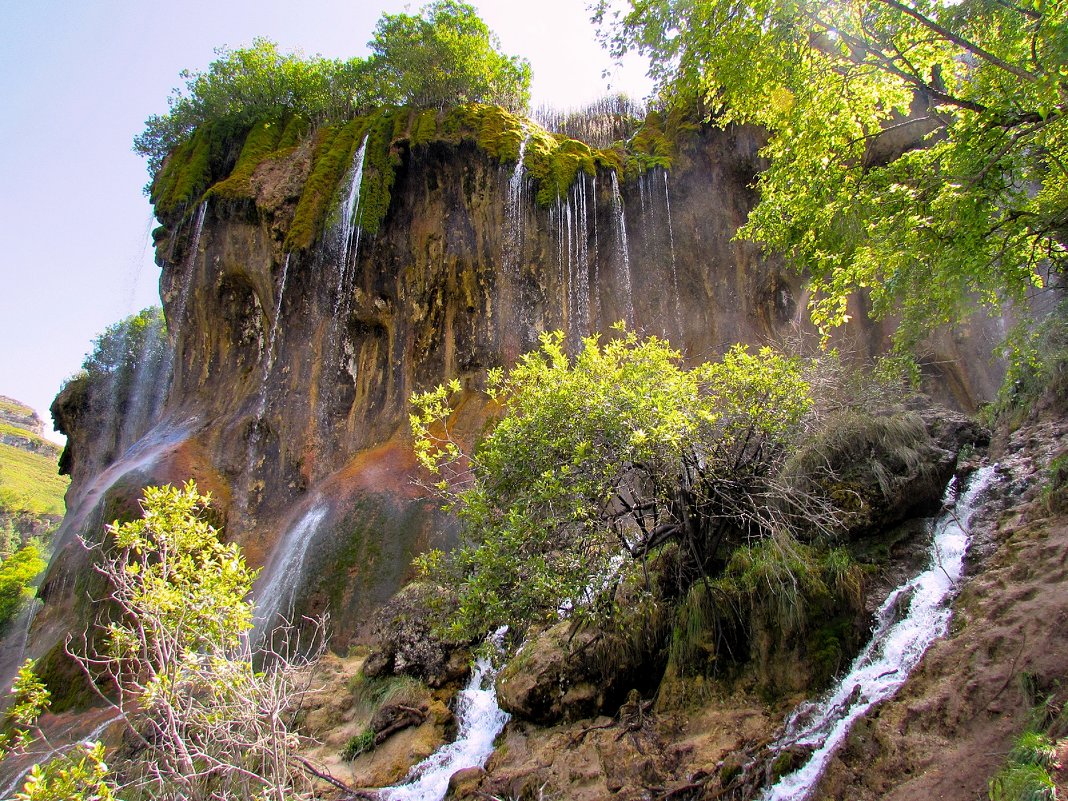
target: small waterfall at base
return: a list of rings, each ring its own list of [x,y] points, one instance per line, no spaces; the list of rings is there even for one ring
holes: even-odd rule
[[[804,766],[782,778],[760,796],[763,801],[805,801],[854,722],[875,705],[892,696],[916,666],[929,646],[946,633],[951,614],[948,602],[955,593],[961,576],[969,538],[968,529],[979,499],[995,480],[995,467],[989,466],[976,471],[954,507],[943,513],[935,524],[928,568],[892,591],[878,611],[871,641],[853,663],[849,672],[826,696],[816,702],[801,704],[787,722],[784,734],[771,748],[776,752],[795,745],[816,747]],[[952,483],[947,492],[947,504],[951,501],[954,488]],[[902,617],[899,610],[907,603],[907,610]]]
[[[617,173],[613,170],[611,174],[614,212],[617,218],[618,229],[620,241],[621,261],[620,277],[625,295],[625,323],[629,329],[633,329],[635,324],[630,262],[623,201],[619,186]]]
[[[459,722],[457,739],[439,749],[411,769],[407,778],[407,783],[381,789],[378,797],[384,801],[439,801],[445,797],[451,776],[460,770],[471,767],[483,767],[493,751],[493,742],[510,718],[498,705],[493,683],[497,673],[493,655],[480,658],[475,664],[468,684],[459,694],[456,714]],[[501,627],[488,639],[498,651],[507,627]]]
[[[279,548],[254,590],[255,607],[253,640],[260,639],[269,632],[269,627],[279,614],[291,615],[296,593],[304,568],[304,563],[309,547],[330,507],[321,499],[317,499],[292,527],[284,534]]]

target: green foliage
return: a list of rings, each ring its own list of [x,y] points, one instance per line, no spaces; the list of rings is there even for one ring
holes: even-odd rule
[[[365,728],[358,735],[354,735],[347,743],[343,750],[339,754],[340,758],[345,761],[351,761],[362,754],[371,751],[375,746],[375,732],[370,728]]]
[[[1036,325],[1031,321],[1020,324],[1011,332],[1004,347],[1009,367],[997,399],[988,413],[995,421],[1004,421],[1014,428],[1041,405],[1059,411],[1068,406],[1068,307],[1063,303]]]
[[[129,582],[115,589],[120,603],[129,609],[132,618],[113,621],[107,629],[107,649],[114,659],[132,659],[139,640],[144,639],[152,653],[173,649],[177,654],[195,654],[202,650],[236,646],[239,637],[252,627],[252,606],[247,599],[256,571],[247,567],[236,543],[221,544],[217,530],[204,519],[211,499],[198,493],[191,481],[183,487],[146,487],[143,502],[144,516],[131,522],[109,526],[109,532],[120,552],[117,558]],[[148,702],[155,691],[166,691],[175,679],[166,674],[180,665],[166,665],[167,672],[156,676],[149,688]]]
[[[291,662],[286,651],[255,652],[248,639],[254,609],[249,596],[256,571],[248,568],[237,544],[220,543],[219,533],[206,519],[210,501],[190,481],[184,487],[146,487],[141,519],[108,527],[113,543],[98,568],[111,583],[112,614],[100,624],[93,653],[72,654],[97,684],[110,684],[108,696],[139,748],[123,769],[130,782],[155,797],[210,798],[305,798],[295,782],[302,776],[292,768],[291,756],[301,739],[287,728],[297,671],[307,667],[307,659]],[[271,634],[272,643],[286,639],[284,633]]]
[[[1050,712],[1048,706],[1035,708],[1032,724],[1016,738],[1004,765],[989,782],[989,798],[993,801],[1057,801],[1057,786],[1049,772],[1057,768],[1057,750],[1064,743],[1055,741],[1049,732],[1058,730],[1062,721],[1056,718],[1049,722]],[[1044,725],[1045,721],[1051,723],[1047,729]]]
[[[647,53],[668,105],[697,105],[723,125],[737,122],[760,123],[770,134],[763,152],[770,165],[758,178],[761,201],[739,233],[783,254],[812,277],[814,319],[823,329],[846,321],[846,298],[855,290],[867,290],[875,315],[901,314],[895,342],[903,350],[935,326],[957,319],[975,303],[1018,299],[1068,262],[1068,7],[1063,3],[1024,2],[860,0],[831,4],[807,0],[760,0],[742,7],[725,0],[631,0],[605,33],[616,55],[632,49]],[[605,22],[612,3],[602,0],[597,15]]]
[[[54,758],[45,764],[36,764],[32,766],[22,790],[15,794],[16,801],[111,801],[116,798],[113,785],[109,779],[110,771],[104,759],[105,749],[101,742],[88,744],[80,743],[69,753]]]
[[[756,625],[786,638],[817,628],[809,640],[816,669],[829,679],[841,658],[841,638],[830,624],[828,614],[833,610],[861,608],[861,570],[844,550],[820,548],[804,544],[788,534],[776,533],[760,541],[735,547],[719,577],[695,582],[677,608],[668,662],[674,675],[708,674],[720,671],[726,659],[738,660]]]
[[[149,307],[110,326],[93,341],[93,349],[83,361],[82,368],[94,381],[109,377],[117,377],[127,384],[132,381],[137,369],[147,361],[155,361],[160,359],[166,343],[165,335],[166,325],[161,307]]]
[[[32,597],[34,592],[31,584],[45,567],[46,563],[42,556],[39,544],[35,540],[31,540],[0,565],[0,625],[7,623],[15,616],[24,601]]]
[[[493,103],[517,111],[525,109],[529,98],[530,68],[525,60],[501,54],[499,42],[470,5],[452,0],[437,0],[414,14],[383,14],[368,45],[372,53],[369,59],[334,60],[280,52],[276,44],[260,37],[248,48],[216,50],[217,57],[204,72],[183,71],[184,90],[175,90],[168,101],[169,112],[148,118],[145,131],[134,139],[134,150],[148,159],[152,201],[164,211],[196,202],[225,159],[224,143],[250,134],[238,164],[243,170],[219,192],[225,197],[245,192],[244,179],[270,150],[293,146],[305,120],[313,124],[348,119],[372,107],[386,105],[442,106],[465,102]],[[276,132],[262,127],[290,121]]]
[[[514,111],[525,110],[529,101],[530,66],[524,59],[503,55],[496,37],[479,17],[473,6],[456,0],[437,0],[421,8],[419,14],[382,14],[369,45],[372,54],[367,63],[367,70],[376,93],[375,102],[394,105],[439,106],[471,102],[492,103]]]
[[[15,793],[16,801],[112,801],[114,786],[109,780],[109,770],[104,760],[104,747],[99,743],[77,743],[69,752],[58,751],[47,763],[32,765],[22,790]],[[49,692],[34,673],[32,660],[27,660],[20,669],[11,690],[13,698],[7,713],[4,731],[0,738],[0,759],[10,755],[23,755],[33,742],[43,737],[37,726],[38,719],[50,706]]]
[[[448,422],[457,382],[414,396],[411,420],[418,459],[439,481],[434,487],[463,523],[467,544],[447,556],[434,552],[423,558],[421,568],[459,592],[459,610],[453,626],[473,636],[505,623],[518,628],[557,617],[562,609],[584,616],[640,569],[641,561],[668,542],[679,542],[693,572],[716,569],[732,546],[793,529],[802,516],[778,494],[774,475],[811,402],[799,362],[765,348],[755,354],[736,346],[719,361],[684,369],[679,354],[656,337],[643,340],[623,330],[603,346],[596,337],[586,339],[578,356],[568,356],[560,332],[542,335],[540,350],[525,355],[510,372],[490,371],[487,392],[505,412],[472,455],[450,436]]]

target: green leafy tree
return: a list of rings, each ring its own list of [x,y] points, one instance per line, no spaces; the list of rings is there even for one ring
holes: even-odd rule
[[[761,200],[740,233],[784,254],[813,277],[813,319],[825,328],[847,320],[847,296],[858,290],[868,291],[875,314],[901,313],[897,345],[908,346],[936,325],[957,319],[977,299],[990,303],[1019,298],[1065,269],[1068,233],[1068,3],[1039,0],[840,0],[828,3],[811,0],[628,0],[621,10],[604,0],[596,13],[615,54],[635,50],[648,54],[666,99],[698,105],[722,124],[744,122],[764,125],[770,137],[763,151],[769,165],[757,180]]]
[[[0,565],[0,624],[10,621],[17,613],[22,604],[33,595],[32,583],[46,566],[37,541],[31,540]]]
[[[279,650],[253,649],[249,637],[254,609],[249,596],[255,572],[246,566],[237,544],[223,544],[205,516],[210,498],[200,495],[191,481],[183,487],[146,487],[141,519],[108,527],[114,542],[98,568],[108,578],[113,614],[101,624],[93,644],[84,641],[76,651],[68,643],[68,652],[79,661],[94,685],[109,688],[102,697],[125,723],[139,754],[123,767],[128,782],[152,797],[203,799],[228,798],[289,799],[306,797],[306,774],[295,754],[301,739],[289,728],[289,717],[298,687],[298,674],[319,652],[314,648],[304,656],[290,657],[300,649],[284,630],[272,641]]]
[[[372,55],[366,64],[378,101],[383,103],[440,106],[465,102],[480,102],[496,104],[513,111],[525,110],[529,102],[530,66],[526,60],[501,54],[499,42],[471,5],[453,0],[438,0],[423,7],[418,14],[383,14],[369,43]]]
[[[450,587],[459,587],[458,630],[475,636],[504,623],[519,627],[554,618],[565,608],[578,616],[594,612],[620,582],[632,584],[656,550],[673,543],[690,582],[719,572],[737,545],[837,525],[832,507],[819,497],[796,493],[777,476],[812,402],[800,362],[765,348],[755,354],[736,346],[719,361],[684,369],[680,355],[661,340],[624,333],[602,345],[596,337],[587,339],[577,357],[567,355],[562,333],[543,334],[540,349],[527,355],[509,372],[490,371],[488,394],[504,410],[501,418],[472,454],[452,438],[448,424],[458,383],[414,396],[411,422],[419,459],[439,480],[433,487],[464,523],[465,544],[447,556],[436,551],[423,559],[423,568]]]
[[[345,92],[357,78],[339,62],[319,57],[305,58],[299,53],[282,53],[276,43],[264,38],[256,38],[250,47],[234,49],[220,48],[215,51],[217,57],[204,72],[184,70],[180,75],[185,85],[184,90],[175,89],[168,100],[169,111],[163,115],[155,115],[146,120],[146,129],[134,139],[134,151],[148,158],[150,174],[155,175],[169,152],[188,139],[197,127],[209,121],[222,125],[235,134],[260,119],[295,114],[316,118],[333,111],[340,113],[351,107],[354,91]]]
[[[162,308],[157,306],[147,308],[110,326],[93,340],[93,350],[84,359],[82,367],[92,379],[112,378],[121,381],[127,388],[138,369],[145,369],[149,363],[157,362],[163,358],[166,350],[166,326]]]
[[[148,118],[144,131],[134,139],[134,151],[147,158],[150,175],[156,177],[169,153],[190,140],[195,129],[210,123],[217,138],[244,133],[259,121],[301,117],[312,124],[349,118],[375,105],[406,104],[434,106],[473,101],[497,104],[512,110],[524,110],[529,100],[530,68],[526,60],[501,54],[499,42],[471,5],[451,0],[441,0],[423,7],[418,14],[383,14],[368,45],[371,57],[337,60],[280,51],[275,42],[257,37],[249,48],[220,48],[206,71],[183,71],[184,89],[175,89],[168,100],[169,112]]]

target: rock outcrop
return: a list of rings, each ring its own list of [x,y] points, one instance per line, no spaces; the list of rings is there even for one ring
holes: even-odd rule
[[[144,484],[193,478],[213,494],[230,536],[241,543],[251,563],[266,566],[259,587],[278,588],[277,576],[286,576],[285,601],[295,614],[330,610],[335,647],[342,650],[365,629],[369,611],[386,601],[411,576],[410,559],[429,546],[450,544],[453,524],[422,497],[407,431],[407,397],[451,377],[466,389],[456,420],[459,435],[475,439],[487,416],[479,390],[487,368],[509,364],[536,344],[540,330],[563,329],[572,347],[620,320],[645,333],[666,336],[690,359],[708,359],[735,343],[767,343],[806,332],[804,281],[754,245],[732,238],[752,206],[761,135],[756,129],[706,127],[680,134],[671,171],[656,167],[623,180],[606,164],[579,171],[569,189],[543,206],[528,175],[466,138],[422,141],[413,116],[395,123],[386,143],[394,171],[388,193],[360,198],[361,185],[322,189],[321,136],[271,155],[236,190],[229,185],[202,202],[158,208],[163,226],[155,233],[161,292],[174,354],[159,380],[170,385],[165,404],[152,419],[122,430],[139,432],[135,441],[112,438],[102,450],[91,398],[72,390],[57,399],[53,415],[69,437],[70,509],[42,594],[50,602],[36,623],[33,650],[38,656],[57,642],[88,560],[77,536],[97,536],[103,520],[135,512],[137,493]],[[929,370],[965,408],[990,395],[999,378],[983,320],[975,320],[969,335],[934,341]],[[361,204],[385,203],[381,220],[367,230],[329,219],[312,247],[294,247],[309,197],[325,192],[361,218]],[[859,300],[855,323],[840,342],[862,358],[885,349],[889,327],[866,320]],[[209,184],[226,179],[240,149],[235,141],[212,164]],[[356,137],[344,163],[363,167]]]

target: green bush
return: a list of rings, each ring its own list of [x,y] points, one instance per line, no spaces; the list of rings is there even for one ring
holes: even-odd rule
[[[0,565],[0,625],[9,622],[17,613],[22,603],[33,595],[32,582],[45,567],[46,563],[36,542],[32,540]]]

